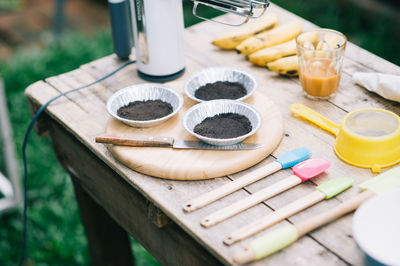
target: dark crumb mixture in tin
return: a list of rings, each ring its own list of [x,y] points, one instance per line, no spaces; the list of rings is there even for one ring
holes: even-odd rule
[[[208,83],[202,86],[195,91],[195,97],[202,100],[227,99],[238,99],[246,95],[247,91],[243,84],[236,82],[222,81],[218,81],[213,83]]]
[[[119,117],[131,120],[144,121],[157,119],[165,116],[173,112],[173,108],[171,104],[164,102],[160,100],[147,100],[145,101],[138,101],[130,102],[128,105],[121,107],[117,110],[117,114]]]
[[[250,121],[246,116],[234,113],[222,113],[224,114],[219,114],[212,117],[208,117],[194,127],[194,132],[198,134],[206,137],[222,139],[233,138],[238,137],[244,135],[248,133],[252,130],[252,126]]]

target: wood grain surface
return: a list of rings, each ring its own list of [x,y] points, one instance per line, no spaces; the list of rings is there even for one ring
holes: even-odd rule
[[[265,145],[260,148],[252,150],[230,151],[198,150],[185,150],[160,147],[130,147],[118,145],[109,145],[109,149],[118,160],[133,170],[152,176],[169,179],[184,180],[198,180],[219,177],[234,173],[250,167],[264,159],[277,147],[282,137],[283,131],[283,119],[277,106],[263,94],[255,92],[246,102],[256,108],[262,116],[262,124],[260,128],[256,133],[245,140],[244,142],[263,144]],[[106,133],[115,134],[135,134],[157,136],[166,136],[186,140],[198,140],[183,128],[182,122],[182,118],[186,110],[197,103],[184,95],[184,105],[180,111],[176,115],[159,126],[148,128],[136,128],[128,126],[112,117],[106,126]],[[183,82],[172,82],[166,84],[182,93],[183,91]]]
[[[178,242],[189,248],[193,258],[205,259],[204,255],[196,254],[198,245],[225,265],[234,264],[232,257],[234,253],[247,245],[257,234],[230,247],[223,244],[223,239],[237,229],[293,201],[314,191],[315,185],[337,177],[349,177],[355,180],[353,187],[332,199],[323,201],[287,219],[276,226],[287,223],[297,223],[334,207],[359,193],[358,184],[375,176],[369,169],[358,168],[344,163],[333,152],[334,137],[311,124],[292,116],[288,106],[294,103],[305,104],[338,124],[346,113],[362,107],[373,107],[387,109],[400,115],[400,104],[386,100],[354,83],[351,76],[355,71],[378,72],[400,75],[399,67],[351,43],[347,45],[339,89],[335,97],[325,101],[313,101],[304,97],[298,79],[283,77],[248,62],[244,56],[231,51],[224,51],[212,45],[210,41],[230,29],[225,26],[203,22],[185,30],[185,43],[187,67],[183,80],[193,73],[210,66],[228,66],[240,68],[252,74],[260,85],[258,91],[276,104],[284,120],[284,137],[272,154],[251,168],[220,178],[195,181],[179,181],[154,178],[130,169],[116,160],[105,145],[93,142],[96,135],[103,134],[109,117],[104,106],[107,100],[115,91],[130,85],[144,82],[136,75],[136,65],[131,65],[101,83],[58,100],[47,108],[48,117],[88,151],[86,158],[71,145],[59,149],[64,155],[68,150],[71,158],[77,162],[71,168],[82,176],[78,182],[124,229],[132,234],[163,263],[174,265],[184,265],[179,256],[174,256],[177,245],[162,245],[154,239],[159,235],[165,238],[181,237],[186,241]],[[194,198],[268,164],[285,152],[300,146],[305,146],[310,149],[315,157],[323,157],[331,162],[331,167],[322,175],[253,207],[240,214],[210,228],[202,228],[199,221],[207,215],[257,192],[291,174],[291,169],[282,170],[192,213],[183,212],[182,205]],[[311,232],[286,249],[251,265],[363,265],[363,256],[352,237],[351,223],[352,215],[347,215]],[[57,94],[93,81],[105,75],[123,63],[114,55],[88,63],[73,71],[35,83],[25,91],[32,105],[41,105]],[[167,215],[174,223],[147,236],[142,229],[146,223],[142,212],[135,211],[143,201],[127,200],[133,191],[137,192]],[[267,11],[277,13],[282,24],[295,18],[304,22],[304,29],[316,28],[317,26],[271,3]],[[112,182],[102,175],[87,175],[99,167],[95,163],[87,164],[89,156],[101,162],[103,167],[115,172],[122,182]],[[54,141],[59,137],[58,131],[51,134]],[[170,226],[179,229],[168,235]],[[228,15],[220,18],[229,21],[233,18]],[[262,232],[276,229],[274,226]],[[196,244],[190,246],[190,239]],[[216,262],[209,261],[208,266]],[[126,191],[122,196],[119,191]],[[61,139],[57,143],[63,144]]]

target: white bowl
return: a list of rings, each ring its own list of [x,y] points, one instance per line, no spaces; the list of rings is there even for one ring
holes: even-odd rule
[[[107,103],[107,110],[111,116],[128,125],[134,127],[152,127],[160,124],[164,122],[176,114],[180,110],[183,105],[183,98],[181,94],[177,92],[173,89],[161,84],[151,83],[147,83],[143,84],[133,85],[120,90],[113,94],[109,99]],[[138,101],[145,101],[147,100],[160,100],[169,103],[173,108],[173,112],[163,117],[151,120],[147,120],[143,121],[126,119],[121,117],[116,114],[119,108],[127,105],[131,102]]]
[[[185,114],[183,118],[183,124],[185,129],[191,134],[203,141],[209,144],[214,145],[231,145],[236,144],[242,141],[246,138],[252,135],[260,128],[261,124],[261,115],[256,109],[249,105],[245,103],[239,101],[233,100],[225,100],[217,100],[207,101],[196,105],[190,108]],[[242,115],[247,117],[251,123],[252,129],[250,132],[244,135],[233,138],[228,138],[224,139],[207,137],[194,133],[194,127],[208,117],[212,117],[223,113],[234,113]]]
[[[234,100],[242,101],[247,98],[253,94],[257,86],[257,83],[254,77],[247,73],[243,71],[237,69],[226,67],[214,67],[208,68],[194,74],[187,79],[184,85],[184,90],[186,95],[193,100],[199,102],[204,102],[206,101],[195,97],[195,91],[201,87],[209,83],[213,83],[218,81],[222,81],[237,82],[243,84],[247,92],[245,96]]]
[[[361,249],[368,255],[366,263],[370,265],[400,265],[400,188],[392,191],[383,193],[376,196],[361,205],[355,213],[353,220],[353,237]]]

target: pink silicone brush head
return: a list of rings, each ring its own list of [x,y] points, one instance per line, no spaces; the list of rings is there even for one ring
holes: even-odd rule
[[[322,173],[327,169],[330,167],[330,163],[326,160],[321,158],[312,158],[307,160],[306,160],[298,164],[293,167],[293,173],[297,176],[304,182]]]

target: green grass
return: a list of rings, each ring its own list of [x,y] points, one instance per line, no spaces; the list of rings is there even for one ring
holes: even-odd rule
[[[20,0],[0,0],[0,11],[5,10],[9,11],[10,10],[15,10],[20,6],[22,1]]]
[[[27,265],[89,265],[89,258],[86,240],[79,216],[71,182],[68,176],[59,166],[54,156],[50,140],[31,134],[27,152],[29,167],[28,203],[29,207],[28,222],[29,227],[28,236]],[[13,128],[16,147],[19,157],[21,149],[23,136],[30,119],[30,115],[27,108],[27,101],[23,93],[24,89],[29,85],[38,80],[74,69],[80,65],[111,53],[113,48],[109,30],[101,30],[92,36],[85,36],[84,34],[67,32],[59,43],[48,43],[44,49],[19,51],[11,58],[5,62],[0,62],[0,75],[4,78],[7,91],[7,101]],[[388,18],[372,16],[365,14],[353,6],[339,4],[343,2],[322,0],[317,3],[309,1],[277,0],[276,3],[306,18],[323,27],[334,28],[347,34],[350,40],[379,55],[395,63],[400,65],[400,54],[396,48],[399,42],[398,28],[389,26],[396,24]],[[0,217],[0,265],[15,265],[20,252],[22,229],[21,217],[19,213],[14,212]],[[137,265],[158,265],[157,261],[136,242],[132,239],[132,247],[135,253]],[[191,6],[185,3],[185,25],[189,26],[200,21],[191,15]],[[4,163],[0,163],[0,168],[4,168]],[[4,161],[0,153],[0,162]]]

